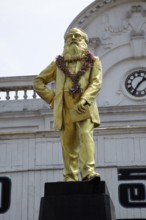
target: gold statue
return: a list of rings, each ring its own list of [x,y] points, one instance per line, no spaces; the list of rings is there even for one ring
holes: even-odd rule
[[[41,98],[47,102],[54,111],[54,127],[60,130],[62,149],[64,164],[64,181],[79,181],[81,174],[81,179],[84,181],[89,181],[95,178],[100,179],[100,174],[95,171],[95,150],[93,136],[93,131],[95,127],[99,126],[100,120],[98,110],[96,103],[96,98],[100,90],[102,81],[102,68],[100,60],[88,51],[88,42],[89,40],[87,34],[77,28],[73,28],[65,35],[65,42],[63,54],[59,56],[35,78],[33,85],[35,90]],[[46,85],[55,80],[56,90],[55,92],[49,89]]]

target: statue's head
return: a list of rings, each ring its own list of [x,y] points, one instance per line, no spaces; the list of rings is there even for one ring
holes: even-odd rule
[[[65,38],[65,42],[70,39],[71,40],[73,38],[82,40],[80,39],[84,39],[87,44],[89,40],[88,37],[88,35],[82,30],[78,28],[73,28],[71,29],[66,33]]]
[[[87,50],[88,44],[89,39],[88,38],[87,34],[85,32],[78,28],[72,28],[66,33],[65,38],[64,52],[63,53],[65,60],[70,61],[74,60],[81,59]]]

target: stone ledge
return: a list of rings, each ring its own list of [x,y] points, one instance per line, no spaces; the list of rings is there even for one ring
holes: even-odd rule
[[[27,132],[23,131],[19,132],[0,132],[0,140],[7,140],[16,139],[39,138],[59,138],[59,131],[56,131],[52,129],[53,130],[31,131]],[[141,134],[146,132],[146,126],[115,126],[113,127],[102,127],[94,129],[94,135],[100,135],[107,134],[105,135],[118,134],[128,134],[135,133],[133,134],[139,133]]]

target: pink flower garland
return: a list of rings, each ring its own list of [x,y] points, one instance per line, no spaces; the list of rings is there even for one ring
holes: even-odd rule
[[[71,79],[73,83],[73,87],[69,90],[70,95],[75,95],[73,94],[80,93],[81,91],[81,90],[80,86],[79,81],[82,75],[84,75],[87,70],[92,66],[95,59],[92,54],[88,51],[87,51],[85,55],[82,60],[83,60],[83,64],[80,70],[75,74],[71,73],[67,67],[65,62],[63,56],[61,56],[59,55],[56,59],[56,63],[59,69],[64,72],[65,75]]]

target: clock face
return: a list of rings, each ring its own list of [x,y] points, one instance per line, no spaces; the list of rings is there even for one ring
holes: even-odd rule
[[[125,87],[129,94],[135,97],[143,97],[145,96],[146,98],[146,71],[140,70],[136,71],[135,71],[128,75],[125,81]]]

